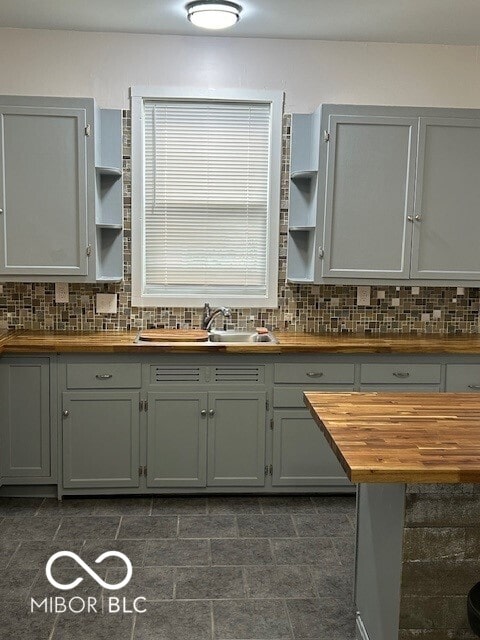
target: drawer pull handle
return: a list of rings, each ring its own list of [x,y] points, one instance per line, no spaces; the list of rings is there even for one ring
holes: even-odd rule
[[[410,374],[409,372],[393,372],[393,376],[397,377],[398,378],[408,378]]]
[[[475,390],[480,390],[480,385],[478,384],[470,384],[469,386],[468,384],[468,388]]]
[[[105,380],[110,379],[113,377],[112,374],[96,374],[96,378],[100,380]]]
[[[307,372],[306,374],[307,376],[312,378],[321,377],[323,376],[323,372]]]

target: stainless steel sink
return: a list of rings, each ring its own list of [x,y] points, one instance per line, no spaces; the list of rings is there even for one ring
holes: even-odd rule
[[[250,331],[222,330],[213,330],[209,332],[208,341],[204,342],[192,342],[192,344],[202,345],[215,344],[221,343],[226,344],[243,343],[254,344],[267,343],[276,344],[277,340],[271,332],[258,334],[260,333]],[[148,346],[165,345],[167,342],[158,342],[142,339],[140,333],[134,338],[134,343]],[[172,342],[172,345],[180,343]]]
[[[264,333],[260,334],[256,332],[246,331],[241,331],[229,330],[225,331],[217,330],[212,330],[209,335],[209,342],[214,343],[276,343],[277,341],[271,333]]]

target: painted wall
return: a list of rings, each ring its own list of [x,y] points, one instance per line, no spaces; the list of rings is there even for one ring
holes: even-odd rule
[[[0,29],[0,94],[94,96],[102,107],[123,108],[128,107],[128,88],[135,84],[229,88],[283,89],[286,94],[285,112],[309,112],[322,102],[370,103],[427,106],[480,107],[480,72],[479,47],[358,43],[290,40],[166,36],[17,29]]]

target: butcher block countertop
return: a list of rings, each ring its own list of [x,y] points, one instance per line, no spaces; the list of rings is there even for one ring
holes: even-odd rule
[[[453,354],[480,355],[480,335],[469,335],[455,336],[437,335],[433,336],[399,335],[381,336],[357,334],[353,335],[324,334],[324,335],[287,332],[273,332],[279,343],[246,343],[168,342],[161,344],[134,344],[137,331],[118,332],[114,331],[82,332],[17,330],[9,332],[0,333],[0,353],[85,352],[177,352],[204,353],[208,352],[241,353],[265,353],[269,354],[290,353],[317,353],[322,354],[377,353],[432,354],[448,353]]]
[[[304,393],[305,401],[351,481],[357,483],[367,482],[402,483],[471,483],[480,482],[480,398],[478,394],[458,393],[353,393]]]

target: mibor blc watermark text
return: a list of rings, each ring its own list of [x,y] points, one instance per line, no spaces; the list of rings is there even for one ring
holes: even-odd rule
[[[58,614],[65,613],[71,613],[78,614],[83,613],[98,614],[108,613],[112,614],[116,613],[125,614],[144,613],[146,598],[141,596],[130,599],[127,604],[127,598],[109,595],[103,598],[99,598],[92,596],[73,596],[69,598],[59,595],[36,599],[32,597],[30,604],[31,613],[35,612],[54,613]],[[84,578],[79,576],[67,584],[61,583],[52,576],[52,567],[59,558],[70,558],[78,565],[99,585],[107,591],[118,591],[127,586],[132,577],[133,571],[130,559],[124,554],[118,551],[108,551],[102,554],[95,560],[95,564],[101,564],[106,558],[115,557],[120,559],[124,562],[126,569],[126,575],[120,582],[112,584],[104,580],[75,553],[68,551],[60,551],[50,556],[45,569],[46,576],[51,585],[57,589],[65,592],[73,590],[82,583]]]

